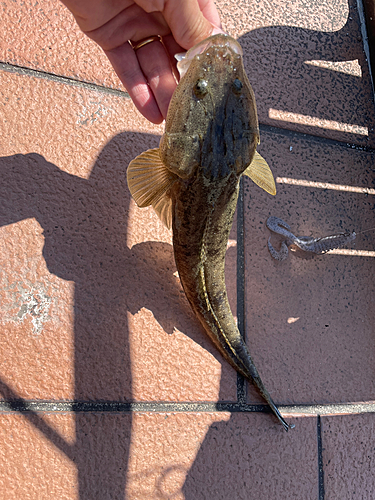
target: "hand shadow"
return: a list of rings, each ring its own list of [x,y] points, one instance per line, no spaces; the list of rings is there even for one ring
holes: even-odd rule
[[[123,133],[112,139],[100,154],[89,178],[84,179],[68,174],[38,155],[17,155],[0,159],[0,225],[10,224],[34,216],[44,230],[45,245],[43,252],[49,271],[63,279],[74,281],[75,400],[105,400],[132,401],[132,389],[128,331],[128,312],[135,314],[142,306],[150,309],[163,328],[170,334],[174,326],[180,329],[182,313],[186,332],[186,316],[195,330],[197,325],[186,301],[180,299],[180,288],[173,276],[174,267],[172,249],[168,244],[153,242],[142,243],[129,249],[127,245],[127,232],[130,199],[126,183],[126,168],[130,160],[146,148],[157,146],[157,137]],[[353,122],[353,109],[357,109],[355,101],[363,97],[352,95],[353,76],[305,65],[305,61],[315,59],[342,60],[363,59],[348,42],[345,33],[357,19],[353,20],[339,32],[325,33],[298,28],[284,27],[263,28],[244,35],[240,41],[244,47],[246,68],[257,97],[260,122],[276,125],[280,123],[269,118],[269,109],[280,109],[331,120]],[[78,471],[80,499],[123,498],[126,484],[126,473],[131,434],[131,414],[106,416],[78,414],[76,420],[76,441],[69,446],[35,414],[29,418],[52,442],[75,462]],[[231,457],[231,421],[215,425],[219,434],[228,437],[215,449],[216,429],[211,427],[183,486],[185,498],[249,498],[247,488],[234,496],[236,475],[222,474],[226,481],[217,494],[213,482],[201,483],[198,492],[195,485],[198,476],[207,477],[215,472],[209,461],[219,452],[222,456]],[[362,114],[355,114],[355,123],[361,126],[369,125],[372,111],[365,109]],[[2,383],[2,396],[10,401],[20,398]],[[257,426],[273,417],[260,415],[256,418]],[[121,417],[121,432],[110,422]],[[335,106],[337,95],[342,103],[339,111]],[[286,434],[275,423],[276,433]],[[261,461],[267,459],[260,447]],[[205,343],[202,337],[193,339]],[[367,70],[363,64],[363,76]]]
[[[49,271],[62,279],[74,281],[74,347],[75,401],[132,401],[132,379],[129,346],[128,312],[134,314],[143,307],[149,309],[165,331],[171,334],[175,327],[184,332],[192,330],[194,339],[206,347],[210,343],[202,336],[176,276],[172,245],[151,241],[135,245],[130,249],[127,244],[127,235],[130,197],[126,181],[126,171],[129,161],[146,148],[155,147],[158,138],[152,135],[123,133],[112,139],[100,153],[89,178],[85,179],[66,173],[37,154],[18,155],[0,158],[0,225],[4,226],[31,217],[36,219],[42,227],[45,241],[43,254]],[[36,413],[30,412],[23,415],[76,464],[78,472],[80,499],[123,498],[126,484],[127,462],[131,436],[132,414],[76,414],[76,441],[70,445]],[[4,383],[0,381],[1,395],[12,409],[17,399],[22,407],[26,403]],[[119,425],[112,425],[119,419]]]

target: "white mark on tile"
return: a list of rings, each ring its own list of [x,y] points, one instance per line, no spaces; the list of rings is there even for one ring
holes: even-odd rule
[[[53,299],[47,293],[46,287],[41,283],[34,283],[28,281],[18,281],[4,288],[5,298],[1,304],[1,308],[4,312],[3,321],[23,322],[30,317],[33,327],[32,332],[35,335],[40,335],[43,329],[44,323],[51,319],[49,312]]]

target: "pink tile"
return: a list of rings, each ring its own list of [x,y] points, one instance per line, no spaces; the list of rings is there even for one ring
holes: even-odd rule
[[[39,431],[30,421],[30,417],[15,415],[0,415],[0,477],[1,495],[4,499],[15,500],[22,498],[26,500],[35,500],[51,498],[70,500],[79,498],[77,471],[68,450],[74,449],[75,433],[74,417],[70,415],[41,415],[33,419],[39,425]]]
[[[297,236],[324,236],[346,230],[359,232],[375,227],[373,214],[374,194],[338,190],[337,186],[373,189],[373,154],[351,149],[342,145],[314,140],[291,134],[265,132],[261,135],[261,152],[268,161],[277,180],[277,195],[272,198],[246,179],[245,212],[245,233],[247,341],[261,375],[275,400],[281,403],[316,403],[370,401],[375,399],[373,358],[374,293],[373,270],[375,230],[358,235],[355,244],[348,247],[361,252],[370,252],[368,256],[359,254],[323,255],[308,259],[292,254],[283,262],[274,261],[268,252],[267,241],[271,233],[266,227],[266,220],[270,215],[279,217],[289,224]],[[316,187],[290,184],[288,179],[325,183],[333,189],[320,189]],[[250,400],[259,398],[251,387]],[[274,236],[272,242],[277,249],[280,243]]]
[[[257,498],[276,497],[282,499],[317,498],[316,423],[316,419],[295,419],[296,429],[287,434],[268,416],[259,414],[197,413],[161,413],[117,414],[99,413],[92,415],[81,413],[75,415],[47,414],[2,415],[0,419],[0,484],[8,500],[23,498],[28,499],[61,498],[65,500],[88,498],[126,498],[137,500],[143,498],[174,498],[178,499],[207,498],[226,500],[231,495],[238,499]]]
[[[114,88],[124,89],[103,52],[96,44],[80,31],[71,13],[59,2],[47,0],[37,4],[35,2],[16,0],[15,2],[7,1],[2,4],[2,36],[0,42],[0,60],[7,63],[94,83]]]
[[[365,414],[363,415],[351,415],[322,418],[323,465],[324,471],[325,499],[330,500],[341,498],[368,500],[372,499],[375,486],[374,473],[373,475],[375,457],[374,448],[375,423],[373,414]]]
[[[330,1],[320,4],[295,2],[249,3],[245,1],[218,4],[225,27],[232,36],[238,38],[244,50],[245,67],[256,96],[260,123],[347,142],[375,146],[375,111],[368,64],[363,47],[361,29],[356,2],[341,0],[337,2]]]
[[[258,29],[244,35],[239,39],[244,48],[245,67],[256,96],[260,123],[351,143],[374,147],[374,128],[375,116],[369,71],[362,46],[357,39],[360,34],[360,26],[354,20],[337,32],[327,33],[291,27],[277,26]]]
[[[5,396],[48,399],[66,398],[120,400],[196,401],[234,400],[236,396],[236,372],[225,363],[207,338],[191,312],[176,276],[170,234],[151,211],[138,209],[130,199],[126,181],[126,169],[129,161],[141,152],[158,144],[159,136],[149,133],[162,131],[135,114],[132,103],[128,99],[44,80],[1,72],[1,106],[4,119],[0,125],[1,141],[1,257],[4,271],[1,277],[3,330],[1,375],[9,389]],[[231,303],[235,303],[236,268],[235,263],[236,246],[228,250],[228,280]]]
[[[317,498],[316,419],[295,419],[296,427],[293,432],[285,433],[280,426],[271,419],[264,419],[265,415],[253,414],[232,414],[230,420],[226,421],[213,422],[207,431],[188,473],[182,490],[186,500],[198,498],[214,498],[220,500],[231,498],[245,499],[252,498],[280,498],[280,500],[294,498]],[[204,418],[194,418],[195,425]],[[184,429],[189,428],[189,424],[185,424]],[[193,423],[192,418],[187,417]]]
[[[343,0],[326,2],[322,5],[294,3],[251,3],[245,0],[238,2],[217,1],[224,28],[231,35],[239,39],[244,49],[245,66],[256,95],[260,122],[306,133],[364,145],[375,145],[373,125],[375,120],[368,66],[364,53],[358,14],[356,4]],[[2,21],[2,38],[0,42],[0,61],[124,90],[102,51],[78,29],[70,12],[62,5],[51,0],[46,0],[41,4],[17,1],[13,2],[8,1],[3,4]]]

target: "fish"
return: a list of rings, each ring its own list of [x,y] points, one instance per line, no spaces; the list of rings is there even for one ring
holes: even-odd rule
[[[238,42],[228,35],[216,34],[194,46],[177,65],[181,76],[170,103],[167,114],[164,133],[157,148],[145,151],[130,162],[127,172],[128,187],[132,196],[139,207],[152,206],[163,223],[173,231],[173,247],[176,266],[183,289],[192,309],[212,341],[223,356],[243,377],[253,382],[285,430],[293,427],[285,421],[263,383],[231,311],[227,296],[224,271],[226,249],[237,203],[240,179],[244,175],[272,195],[276,194],[274,177],[267,163],[256,150],[259,143],[259,127],[254,93],[244,69],[242,49]]]
[[[269,230],[286,238],[281,243],[280,250],[278,251],[273,247],[269,237],[268,244],[268,248],[271,255],[275,260],[282,261],[286,259],[288,255],[288,247],[293,245],[304,252],[320,255],[334,249],[340,248],[355,240],[357,235],[355,231],[350,232],[346,231],[323,237],[298,237],[293,234],[290,229],[290,226],[281,219],[277,217],[272,216],[267,219],[266,224]]]

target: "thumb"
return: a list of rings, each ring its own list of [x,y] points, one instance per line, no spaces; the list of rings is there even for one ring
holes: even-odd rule
[[[155,0],[136,0],[136,3],[142,7],[147,12],[154,12],[159,11],[163,16],[170,29],[175,40],[183,49],[188,49],[201,41],[211,35],[222,31],[220,28],[221,24],[219,15],[213,0],[165,0],[161,3]]]
[[[188,49],[211,35],[222,31],[220,28],[220,17],[212,0],[189,0],[185,1],[177,0],[167,0],[165,4],[165,9],[163,13],[164,17],[167,22],[176,41],[183,48]]]

